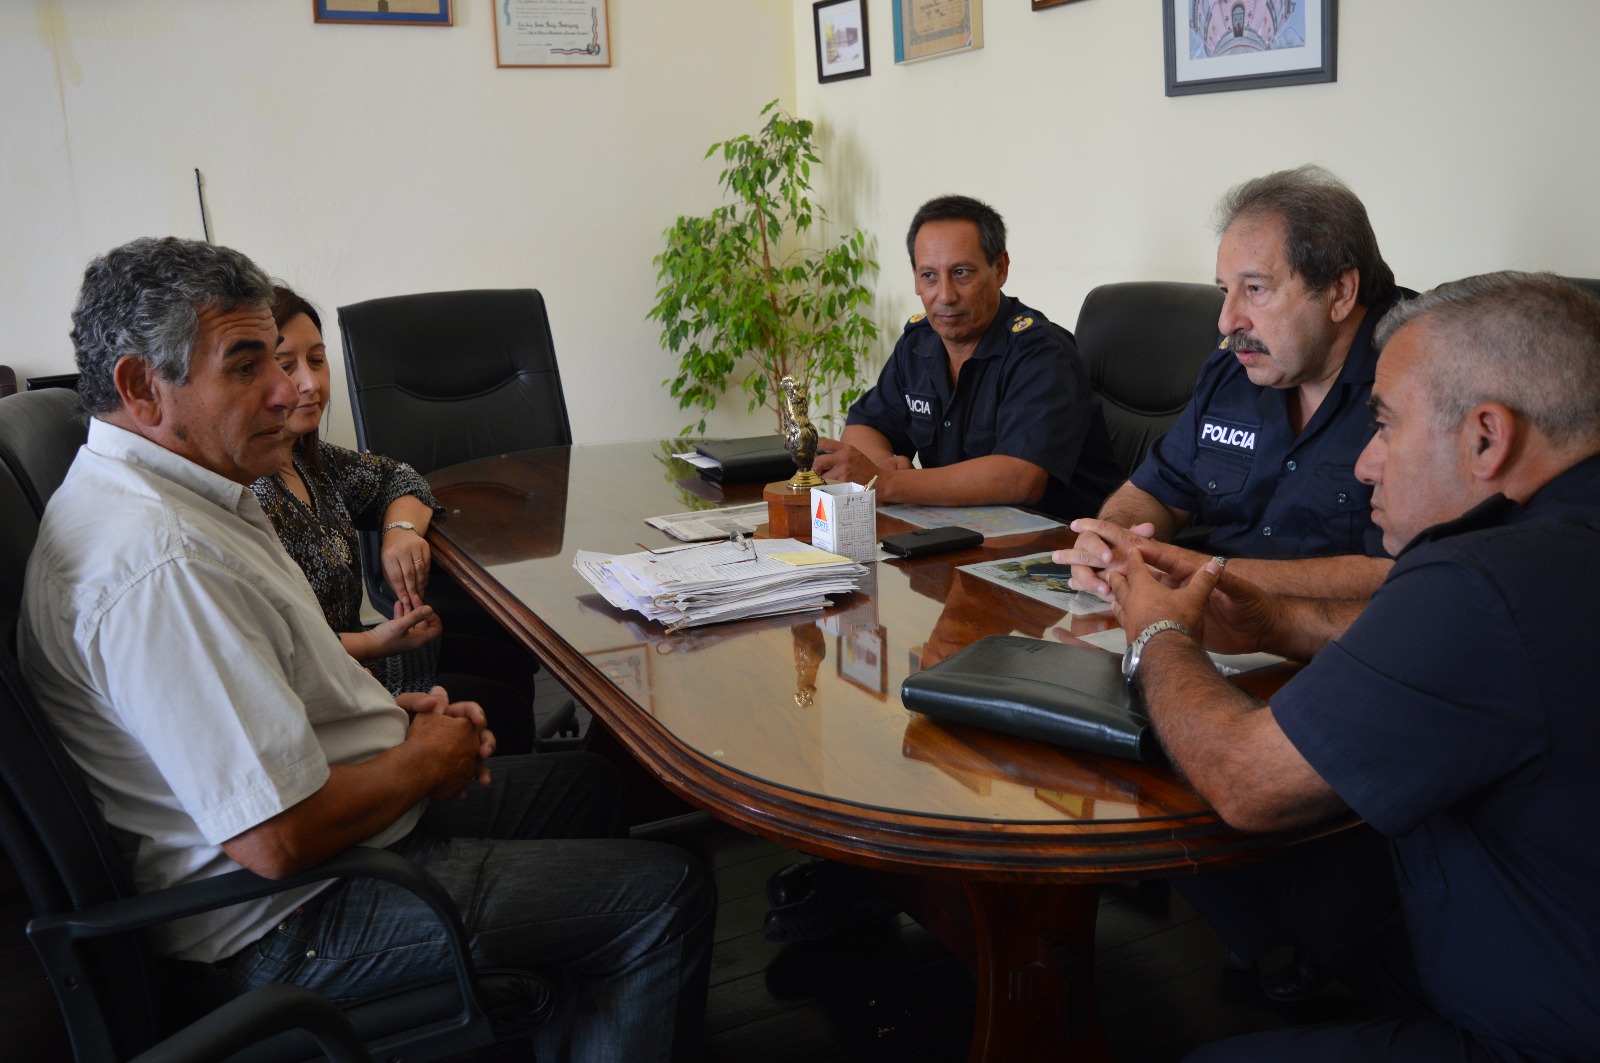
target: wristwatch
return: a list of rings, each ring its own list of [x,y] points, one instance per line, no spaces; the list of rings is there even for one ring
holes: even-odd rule
[[[403,529],[411,532],[415,534],[421,535],[414,523],[406,520],[400,520],[385,524],[382,528],[381,534],[386,534],[390,531],[396,529]]]
[[[1161,632],[1172,630],[1192,638],[1192,632],[1183,623],[1173,620],[1162,620],[1150,624],[1128,645],[1123,656],[1122,673],[1129,680],[1133,679],[1141,661],[1144,649],[1149,640]]]

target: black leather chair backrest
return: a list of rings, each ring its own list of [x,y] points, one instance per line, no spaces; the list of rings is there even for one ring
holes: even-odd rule
[[[380,298],[338,308],[356,436],[362,449],[405,461],[423,473],[477,458],[571,442],[571,432],[544,301],[532,288],[427,293]]]
[[[1596,295],[1600,295],[1600,279],[1592,278],[1566,277],[1566,279],[1575,284],[1588,290]]]
[[[26,563],[37,537],[39,518],[31,500],[8,463],[0,459],[0,644],[9,651],[14,647]]]
[[[34,511],[41,514],[45,504],[64,479],[78,451],[87,439],[87,423],[77,412],[77,395],[74,391],[56,388],[37,391],[25,391],[0,399],[0,459],[11,467]]]
[[[1074,335],[1092,386],[1102,402],[1113,449],[1125,475],[1130,474],[1144,458],[1154,440],[1165,432],[1190,399],[1200,366],[1216,347],[1222,295],[1214,285],[1176,282],[1123,282],[1098,286],[1084,298]]]
[[[24,572],[38,532],[39,515],[10,463],[0,460],[0,639],[0,839],[23,885],[35,914],[64,912],[135,893],[132,880],[96,804],[78,770],[44,718],[21,676],[13,654]],[[68,1025],[75,1041],[107,1043],[116,1029],[132,1036],[129,1048],[152,1044],[159,1030],[158,1002],[154,994],[153,964],[142,936],[130,935],[103,943],[86,962],[106,976],[96,982],[122,987],[117,993],[95,997],[94,1005],[72,1015]],[[8,421],[11,401],[27,394],[8,397],[0,407],[0,421]],[[96,993],[96,987],[82,987],[85,993]]]

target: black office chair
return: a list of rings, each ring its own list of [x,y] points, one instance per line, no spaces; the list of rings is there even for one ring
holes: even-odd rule
[[[12,464],[14,454],[0,453],[0,651],[0,836],[36,913],[26,929],[53,987],[79,1061],[127,1060],[147,1051],[191,1018],[170,987],[169,971],[153,958],[145,934],[152,925],[330,878],[363,875],[386,880],[420,895],[450,931],[454,949],[452,970],[425,984],[360,1002],[342,1012],[359,1036],[382,1058],[437,1059],[495,1042],[497,1036],[524,1036],[549,1016],[553,1001],[547,980],[535,971],[474,971],[458,914],[443,887],[410,862],[388,851],[356,847],[314,869],[276,881],[244,870],[139,895],[97,803],[23,681],[12,655],[26,562],[36,539],[40,514]],[[234,1058],[245,1060],[303,1060],[323,1057],[319,1039],[337,1047],[340,1025],[316,1019],[326,1009],[293,992],[271,994],[233,1005],[182,1034],[198,1060],[222,1041],[235,1048],[268,1032],[262,1016],[300,1015],[294,1022],[319,1033],[294,1032],[272,1035]],[[0,402],[0,422],[12,421],[17,395]]]
[[[1126,476],[1142,462],[1155,439],[1165,432],[1189,401],[1200,366],[1217,345],[1222,296],[1214,285],[1176,282],[1123,282],[1098,286],[1084,298],[1074,334],[1092,386],[1101,399],[1114,452]]]
[[[338,308],[338,312],[356,437],[362,450],[405,461],[423,474],[481,457],[571,443],[571,433],[544,300],[536,289],[508,289],[426,293],[379,298]],[[362,544],[369,596],[375,604],[393,601],[377,562],[379,536],[368,534]]]
[[[572,443],[572,436],[543,295],[533,289],[487,289],[391,296],[340,307],[338,313],[356,436],[362,450],[405,461],[423,474],[482,457]],[[503,630],[445,573],[434,571],[426,595],[448,630],[503,639]],[[380,612],[391,614],[394,601],[379,564],[381,535],[365,533],[361,545],[369,599]],[[579,730],[570,701],[538,721],[542,748],[575,745]],[[529,671],[538,666],[528,657]]]
[[[41,514],[50,497],[63,481],[78,450],[87,439],[87,423],[77,412],[77,397],[74,391],[61,389],[20,392],[0,400],[0,460],[10,466],[31,509]]]
[[[1568,277],[1566,279],[1572,283],[1600,296],[1600,279],[1592,278]]]

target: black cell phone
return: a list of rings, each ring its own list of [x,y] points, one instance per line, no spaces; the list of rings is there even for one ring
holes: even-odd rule
[[[882,547],[887,551],[900,557],[911,558],[981,545],[984,539],[983,535],[973,530],[952,526],[918,529],[885,537],[881,541]]]
[[[1072,571],[1072,565],[1052,562],[1045,562],[1026,566],[1026,574],[1030,577],[1057,577],[1070,576]]]

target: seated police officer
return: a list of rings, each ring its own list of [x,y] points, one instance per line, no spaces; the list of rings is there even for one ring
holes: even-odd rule
[[[1110,575],[1121,620],[1142,650],[1134,667],[1155,727],[1174,763],[1229,824],[1246,831],[1297,828],[1351,808],[1388,840],[1375,865],[1304,860],[1300,845],[1272,863],[1200,876],[1217,884],[1201,913],[1258,929],[1333,947],[1316,958],[1351,983],[1377,986],[1384,1009],[1373,1019],[1256,1034],[1200,1050],[1191,1060],[1578,1060],[1600,1055],[1600,819],[1583,811],[1600,805],[1600,716],[1594,710],[1591,613],[1600,582],[1600,300],[1555,276],[1512,273],[1468,278],[1398,306],[1382,323],[1371,409],[1378,427],[1356,465],[1395,563],[1367,603],[1264,593],[1214,561],[1197,570],[1168,545],[1147,544],[1121,557]],[[1264,705],[1220,677],[1201,647],[1230,652],[1264,648],[1310,663]],[[1352,924],[1348,905],[1322,911],[1297,902],[1309,868],[1314,892],[1376,896],[1398,889],[1398,911],[1371,910]]]
[[[917,292],[926,311],[911,318],[874,387],[852,407],[840,440],[822,440],[814,468],[828,480],[866,482],[876,477],[878,498],[883,502],[947,505],[1018,504],[1064,518],[1094,511],[1119,478],[1104,420],[1070,333],[1001,291],[1009,269],[1004,221],[990,206],[965,196],[946,196],[926,202],[914,216],[907,237]]]
[[[1217,256],[1217,283],[1226,297],[1218,324],[1222,342],[1200,370],[1193,399],[1131,478],[1107,499],[1097,519],[1073,523],[1080,536],[1072,549],[1056,552],[1055,561],[1074,565],[1073,585],[1103,595],[1109,592],[1103,569],[1115,548],[1127,548],[1138,535],[1166,541],[1192,520],[1210,528],[1206,553],[1237,556],[1237,573],[1278,591],[1365,598],[1389,567],[1371,518],[1370,489],[1354,477],[1353,464],[1371,432],[1367,405],[1377,354],[1371,339],[1376,322],[1408,291],[1397,288],[1360,200],[1332,174],[1307,165],[1247,181],[1231,190],[1219,205],[1221,239]]]

